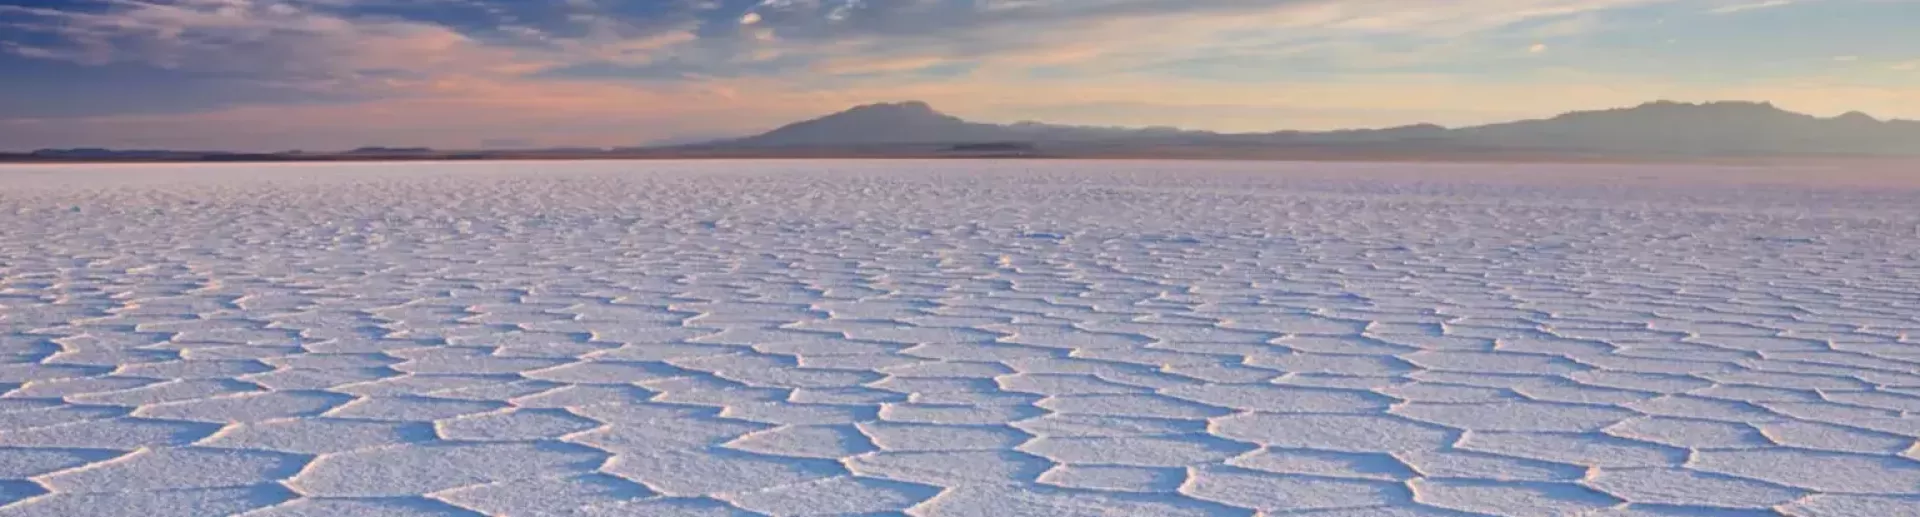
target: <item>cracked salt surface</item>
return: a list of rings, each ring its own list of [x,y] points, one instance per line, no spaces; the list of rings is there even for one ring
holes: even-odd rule
[[[0,180],[0,516],[715,515],[1920,515],[1920,189],[1742,184],[1739,172],[1700,166],[1610,166],[1097,162],[772,161],[5,167]],[[1603,178],[1651,176],[1672,180],[1608,186]]]

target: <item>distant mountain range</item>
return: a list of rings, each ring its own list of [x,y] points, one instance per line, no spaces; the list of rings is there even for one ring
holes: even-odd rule
[[[1313,132],[1223,133],[1156,127],[1139,129],[1059,125],[1033,122],[998,124],[972,122],[939,112],[922,101],[862,105],[818,118],[789,124],[759,135],[700,144],[701,148],[784,148],[954,144],[988,142],[1024,142],[1041,147],[1083,147],[1089,144],[1181,146],[1345,146],[1349,147],[1550,151],[1610,154],[1703,155],[1800,154],[1920,155],[1920,121],[1880,120],[1856,111],[1828,119],[1792,112],[1761,102],[1713,102],[1700,104],[1660,101],[1629,108],[1566,113],[1552,118],[1456,128],[1425,124],[1389,128]]]
[[[1568,160],[1644,160],[1801,157],[1920,157],[1920,121],[1882,120],[1857,112],[1826,118],[1786,111],[1764,102],[1652,102],[1629,108],[1571,112],[1550,118],[1455,128],[1426,124],[1376,129],[1226,133],[1163,127],[1131,128],[1062,125],[1034,122],[1003,124],[972,122],[940,112],[922,101],[862,105],[821,117],[789,124],[758,135],[696,143],[613,148],[490,149],[453,151],[405,147],[369,147],[341,152],[239,153],[161,150],[49,149],[20,154],[0,154],[0,162],[185,161],[499,160],[506,159],[1017,157],[1054,158],[1210,158],[1314,160],[1561,161]]]

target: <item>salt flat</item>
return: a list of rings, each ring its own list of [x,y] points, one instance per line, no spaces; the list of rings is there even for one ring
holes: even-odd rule
[[[1920,192],[1906,178],[1879,185],[1825,181],[1848,171],[1617,166],[978,161],[770,161],[0,167],[0,516],[539,515],[1776,515],[1920,516]]]

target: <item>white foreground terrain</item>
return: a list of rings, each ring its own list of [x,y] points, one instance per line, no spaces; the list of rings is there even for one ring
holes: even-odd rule
[[[1920,515],[1920,190],[1910,184],[1830,181],[1841,169],[1745,170],[1711,166],[1339,164],[1019,161],[710,161],[425,164],[18,166],[0,170],[0,516],[785,515],[1035,516]]]

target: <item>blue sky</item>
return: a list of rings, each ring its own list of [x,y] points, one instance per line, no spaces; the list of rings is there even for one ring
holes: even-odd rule
[[[0,149],[83,146],[231,149],[337,149],[368,145],[628,145],[666,139],[740,134],[862,103],[915,99],[970,119],[1140,126],[1161,125],[1232,131],[1386,126],[1420,122],[1466,125],[1655,100],[1763,100],[1822,116],[1856,109],[1884,117],[1920,117],[1920,0],[495,0],[0,0]]]

